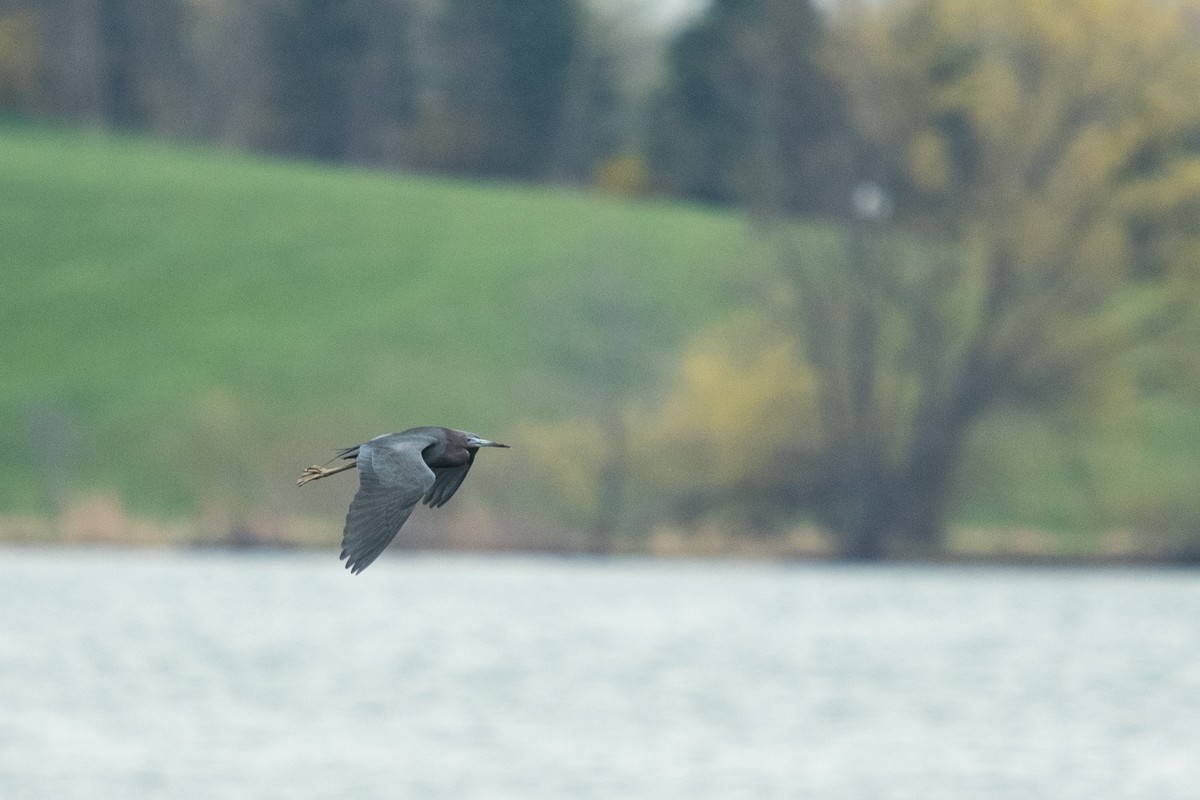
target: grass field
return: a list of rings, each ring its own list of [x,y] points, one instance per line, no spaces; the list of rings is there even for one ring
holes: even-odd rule
[[[272,161],[117,137],[12,124],[0,126],[0,367],[0,511],[46,510],[53,488],[106,492],[147,513],[191,513],[207,504],[339,513],[348,492],[296,492],[291,481],[298,469],[371,435],[416,424],[448,424],[500,439],[526,422],[585,414],[612,376],[595,367],[609,335],[640,368],[629,392],[652,395],[681,342],[743,302],[763,278],[765,260],[755,255],[743,222],[732,215],[660,201],[621,201],[573,191],[465,183]],[[1078,532],[1064,547],[1084,549],[1111,497],[1054,438],[1025,419],[1000,419],[982,429],[964,480],[960,520]],[[1144,499],[1160,491],[1169,510],[1199,471],[1200,422],[1193,406],[1165,403],[1143,409],[1137,464],[1124,488]],[[814,225],[808,233],[813,248],[830,247],[837,233]],[[520,475],[480,483],[480,492],[493,491]]]
[[[104,136],[11,126],[0,130],[0,267],[3,271],[0,406],[0,508],[44,507],[44,473],[61,472],[68,484],[116,490],[134,505],[165,510],[188,508],[209,492],[262,498],[278,479],[342,444],[408,424],[441,423],[499,436],[523,419],[578,414],[595,385],[570,363],[576,320],[597,296],[630,294],[647,313],[636,314],[637,343],[649,355],[670,351],[687,333],[733,302],[744,250],[740,223],[728,216],[676,205],[620,202],[563,191],[464,184],[259,160]],[[41,471],[33,468],[48,426],[51,447]]]

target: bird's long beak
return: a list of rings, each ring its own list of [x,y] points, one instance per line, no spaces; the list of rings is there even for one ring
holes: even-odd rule
[[[475,436],[468,437],[468,447],[476,448],[487,447],[509,448],[509,445],[488,440]]]

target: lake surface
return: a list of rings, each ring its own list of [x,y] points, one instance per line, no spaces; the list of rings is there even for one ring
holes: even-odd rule
[[[0,550],[0,798],[408,798],[725,800],[729,798],[1042,798],[1090,800],[1200,798],[1200,573],[1177,571],[1097,571],[826,566],[419,556],[386,557],[359,577],[343,572],[334,553],[268,555]]]

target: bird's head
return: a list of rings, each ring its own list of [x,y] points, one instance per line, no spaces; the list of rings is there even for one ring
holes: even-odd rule
[[[508,445],[485,439],[471,433],[467,433],[465,446],[470,449],[476,449],[486,447],[508,448]]]

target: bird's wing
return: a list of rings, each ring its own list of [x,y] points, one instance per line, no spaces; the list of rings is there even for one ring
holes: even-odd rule
[[[421,451],[428,444],[421,439],[401,434],[389,434],[362,445],[357,459],[360,475],[360,485],[347,514],[340,558],[344,559],[352,573],[360,572],[372,563],[394,538],[421,498],[433,485],[435,477],[422,458]]]
[[[448,502],[463,482],[472,464],[477,451],[472,449],[465,464],[455,467],[445,467],[432,469],[435,476],[433,484],[428,490],[424,497],[425,504],[434,508],[440,507]]]

